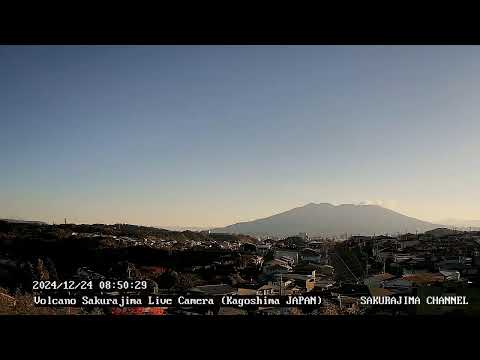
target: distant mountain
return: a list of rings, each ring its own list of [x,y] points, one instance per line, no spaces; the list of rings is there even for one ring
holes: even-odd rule
[[[480,220],[468,220],[460,219],[448,218],[450,219],[445,219],[440,222],[442,223],[451,226],[457,227],[458,228],[467,229],[471,227],[473,231],[474,230],[480,229]]]
[[[195,231],[204,231],[209,229],[208,227],[190,226],[160,226],[157,228],[165,229],[171,231],[188,231],[186,230]]]
[[[46,225],[47,223],[40,221],[23,220],[19,219],[1,219],[0,217],[0,221],[3,221],[11,223],[18,223],[29,224]]]
[[[460,231],[446,228],[438,228],[428,231],[426,231],[425,234],[431,235],[434,237],[442,237],[454,235],[457,235],[463,232]]]
[[[304,206],[296,208],[262,219],[234,224],[223,228],[211,229],[215,232],[255,235],[273,235],[277,236],[294,235],[304,231],[310,235],[323,235],[362,234],[362,235],[412,232],[423,232],[444,226],[419,220],[376,205],[359,205],[345,204],[336,206],[328,203],[310,203]]]

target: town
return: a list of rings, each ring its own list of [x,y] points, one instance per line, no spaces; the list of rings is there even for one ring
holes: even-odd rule
[[[191,315],[399,315],[479,314],[480,309],[480,231],[463,231],[441,228],[423,233],[369,236],[351,235],[342,239],[311,235],[304,233],[286,237],[240,235],[202,231],[170,231],[156,228],[122,224],[110,225],[41,224],[0,221],[0,314],[128,314]],[[185,298],[194,297],[228,296],[233,300],[220,306],[201,306],[185,301],[185,306],[143,307],[114,307],[101,304],[97,307],[36,307],[31,283],[36,280],[95,280],[99,279],[146,280],[153,296],[177,294]],[[285,296],[304,295],[316,301],[293,302],[286,306],[234,306],[242,296],[267,298],[273,295]],[[432,298],[442,296],[463,299],[462,301],[403,301],[394,299],[409,298]],[[132,289],[130,296],[140,295]],[[111,294],[118,295],[118,291],[110,290]]]

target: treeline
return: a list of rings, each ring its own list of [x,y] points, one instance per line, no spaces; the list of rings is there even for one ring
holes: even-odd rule
[[[72,225],[68,224],[58,225],[46,225],[0,222],[0,278],[3,270],[4,277],[0,282],[10,287],[17,285],[25,286],[42,273],[60,279],[70,279],[80,267],[87,267],[101,274],[112,274],[112,270],[122,263],[131,263],[140,266],[158,266],[170,269],[183,269],[194,266],[203,266],[208,265],[222,258],[240,256],[237,253],[220,249],[206,249],[202,251],[186,250],[168,250],[143,246],[120,246],[118,241],[106,235],[125,236],[139,238],[150,236],[175,237],[185,239],[205,240],[210,234],[190,232],[171,232],[166,230],[128,225]],[[225,241],[244,240],[249,237],[239,237],[235,235],[214,234],[210,239]],[[104,234],[101,236],[87,236],[81,234]],[[72,236],[73,231],[78,234]]]

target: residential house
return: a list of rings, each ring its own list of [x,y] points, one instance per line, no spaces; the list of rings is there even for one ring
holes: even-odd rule
[[[301,260],[307,262],[319,263],[322,261],[322,257],[319,252],[316,251],[310,248],[306,248],[301,251],[300,256]]]
[[[392,278],[394,279],[386,280],[383,283],[383,287],[387,289],[391,290],[396,293],[410,293],[412,289],[413,285],[412,281],[407,280],[409,279],[401,278]]]
[[[459,281],[460,279],[460,272],[456,270],[440,270],[439,273],[443,275],[445,278],[445,280],[452,281]]]
[[[279,295],[280,293],[280,284],[275,284],[272,282],[268,282],[268,284],[264,285],[257,289],[256,294],[257,295],[261,296],[264,295]]]
[[[287,257],[293,259],[293,263],[298,265],[299,259],[298,251],[294,250],[284,249],[276,249],[274,253],[274,259],[277,259],[283,257]]]
[[[403,249],[416,246],[420,244],[420,240],[417,238],[409,238],[405,239],[400,239],[398,242],[400,246],[400,249]]]
[[[240,246],[240,252],[246,254],[257,254],[257,246],[254,244],[249,243],[245,243]]]
[[[262,269],[263,273],[267,274],[267,275],[271,274],[280,273],[287,273],[292,271],[292,267],[287,263],[285,261],[279,260],[271,260],[263,264]]]
[[[316,277],[315,280],[315,288],[322,290],[327,290],[332,288],[335,286],[336,282],[334,279],[323,278],[321,277]]]
[[[283,282],[288,281],[293,281],[304,291],[308,292],[314,289],[315,285],[316,276],[315,275],[315,270],[308,274],[289,273],[285,274],[277,274],[273,276],[277,281],[280,280]]]
[[[384,282],[388,280],[390,280],[396,277],[397,276],[387,273],[382,273],[380,274],[372,275],[364,280],[364,284],[369,287],[374,287],[378,288],[379,287],[383,287]]]
[[[271,248],[271,244],[266,243],[264,244],[257,244],[257,255],[263,256],[266,255]]]

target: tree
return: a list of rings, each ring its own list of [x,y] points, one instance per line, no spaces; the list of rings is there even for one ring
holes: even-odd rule
[[[54,263],[51,259],[47,257],[44,261],[44,265],[49,275],[50,280],[58,280],[58,276],[56,268]]]
[[[177,281],[175,285],[176,288],[183,290],[189,289],[195,286],[198,282],[199,281],[198,276],[195,275],[190,273],[180,273],[178,276]]]
[[[157,280],[158,287],[161,288],[165,289],[169,289],[175,286],[177,282],[178,274],[174,271],[170,271],[172,272],[166,272],[160,275]]]
[[[36,264],[36,269],[35,267],[37,278],[40,280],[49,280],[50,278],[49,272],[48,271],[44,264],[43,260],[40,258],[38,258]]]

